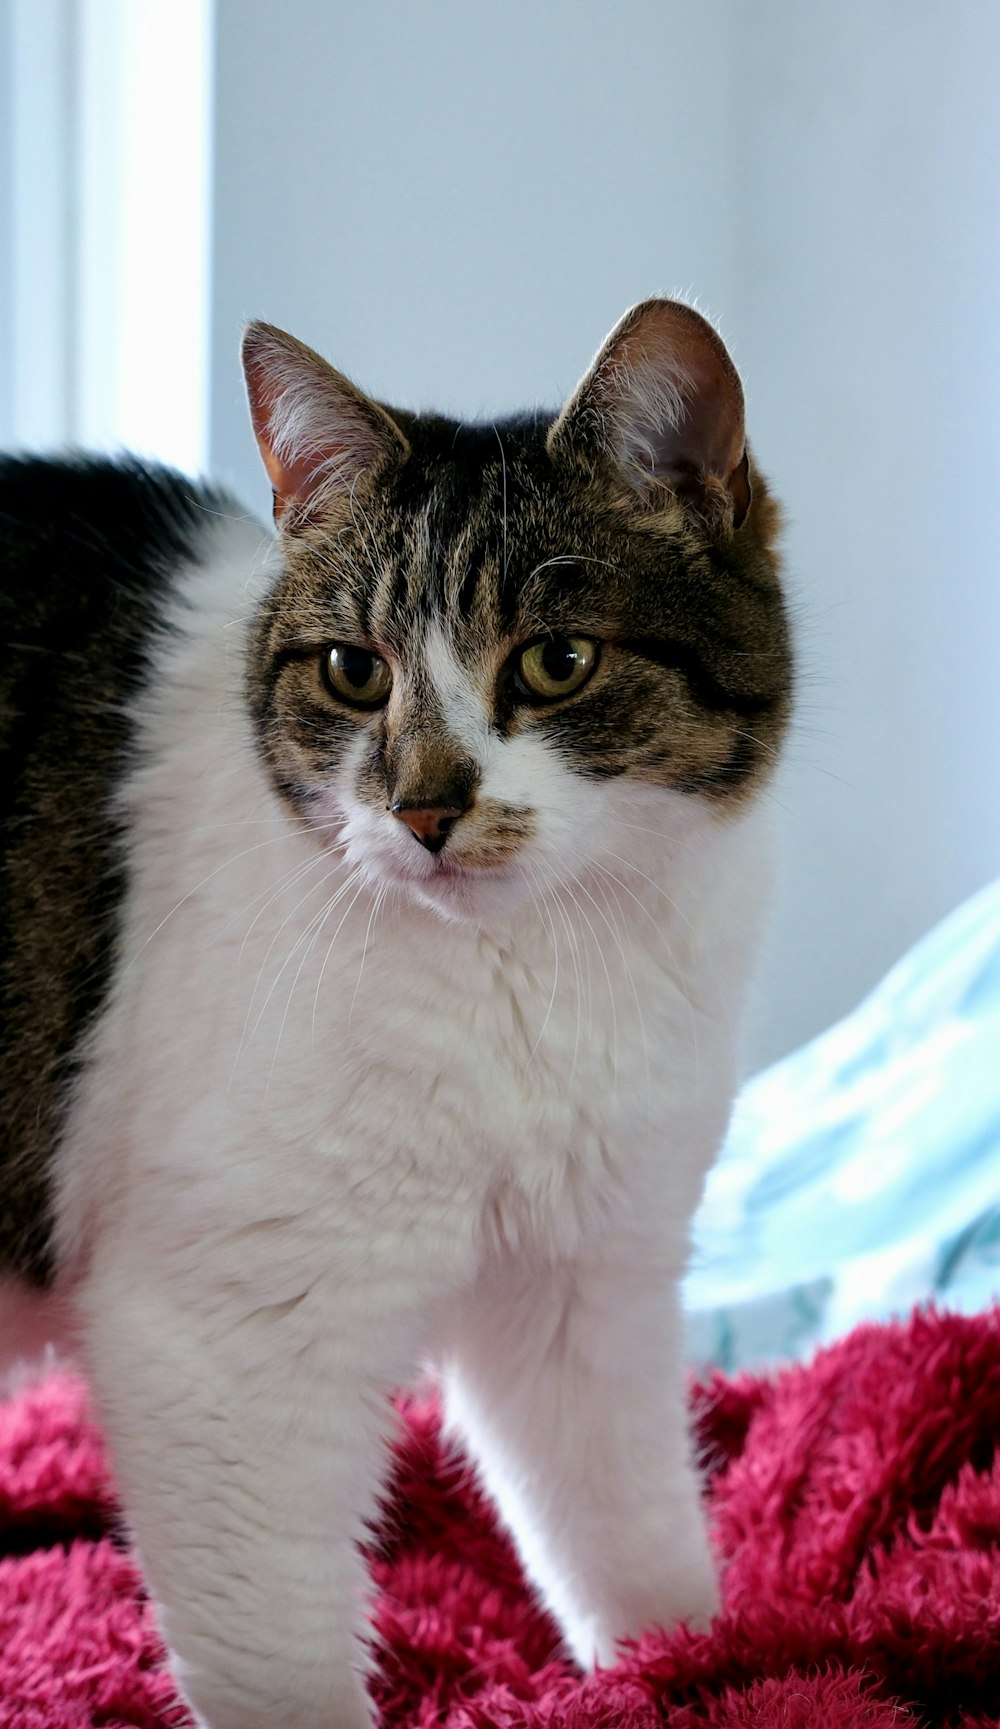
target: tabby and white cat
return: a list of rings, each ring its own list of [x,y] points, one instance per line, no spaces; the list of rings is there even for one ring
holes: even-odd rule
[[[777,512],[745,451],[741,385],[718,335],[689,307],[651,299],[625,315],[563,411],[478,426],[383,408],[280,330],[252,324],[243,350],[253,423],[275,495],[276,540],[220,494],[131,462],[10,460],[0,467],[3,635],[0,737],[5,834],[2,903],[2,1322],[13,1353],[68,1321],[91,1379],[129,1518],[187,1698],[210,1729],[358,1729],[367,1722],[361,1536],[377,1505],[393,1388],[430,1363],[535,1581],[581,1665],[612,1661],[617,1640],[650,1624],[711,1617],[717,1594],[685,1422],[677,1295],[692,1213],[730,1108],[740,1007],[767,870],[760,798],[790,707],[790,656],[774,546]]]

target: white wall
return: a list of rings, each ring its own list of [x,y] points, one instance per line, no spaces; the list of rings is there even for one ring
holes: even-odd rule
[[[751,438],[788,506],[788,563],[801,646],[800,718],[776,793],[788,862],[765,965],[755,1058],[788,1048],[848,1008],[909,941],[1000,867],[998,498],[1000,351],[999,7],[991,0],[843,0],[823,7],[790,0],[668,0],[512,0],[491,9],[461,0],[381,0],[367,7],[299,0],[217,0],[210,459],[263,511],[268,507],[247,427],[234,354],[241,320],[259,314],[295,330],[378,395],[473,415],[562,397],[619,311],[649,291],[692,290],[719,320],[747,379]]]
[[[695,288],[715,315],[727,317],[732,266],[728,0],[699,0],[697,32],[676,27],[681,8],[653,0],[613,7],[601,0],[509,0],[492,8],[462,0],[377,0],[373,5],[320,4],[313,0],[217,0],[212,454],[266,506],[233,361],[240,321],[258,315],[293,329],[375,393],[411,406],[433,406],[471,416],[562,399],[621,310],[644,292]],[[704,103],[705,65],[713,66],[713,102]]]
[[[787,871],[761,987],[768,1014],[760,1051],[779,1050],[843,1012],[922,931],[1000,870],[1000,107],[1000,8],[990,0],[848,0],[825,6],[755,0],[752,28],[743,32],[738,267],[734,330],[747,377],[754,442],[788,505],[787,559],[800,625],[801,676],[798,726],[780,786]]]

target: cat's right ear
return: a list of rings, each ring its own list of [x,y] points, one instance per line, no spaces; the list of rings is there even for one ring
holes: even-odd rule
[[[389,414],[303,343],[277,328],[258,321],[247,326],[242,343],[242,361],[254,433],[274,494],[274,520],[289,533],[306,523],[340,491],[349,496],[364,478],[409,455],[410,447],[403,433]]]

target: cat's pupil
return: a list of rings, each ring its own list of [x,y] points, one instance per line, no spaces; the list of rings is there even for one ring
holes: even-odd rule
[[[579,658],[578,653],[568,638],[557,637],[545,643],[542,651],[541,662],[545,675],[554,683],[566,682],[572,677],[576,670]]]
[[[356,647],[344,646],[338,651],[338,668],[349,684],[359,690],[363,689],[372,680],[374,667],[374,658],[370,652]]]

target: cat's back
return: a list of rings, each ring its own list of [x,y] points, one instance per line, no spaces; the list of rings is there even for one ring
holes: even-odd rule
[[[182,573],[203,556],[220,513],[236,509],[227,499],[170,471],[134,460],[0,458],[0,1267],[39,1276],[48,1272],[47,1170],[80,1043],[107,990],[124,875],[123,843],[115,813],[115,792],[133,756],[134,713],[158,643],[169,629],[170,606]]]
[[[3,656],[24,648],[34,633],[48,631],[57,647],[60,631],[83,624],[91,636],[101,623],[127,623],[122,603],[145,607],[168,582],[174,565],[197,550],[205,517],[228,504],[224,496],[172,470],[131,457],[0,455],[0,605],[5,623],[15,619],[21,627],[15,640],[3,639]]]
[[[5,757],[0,793],[4,820],[15,810],[27,759],[58,738],[60,761],[86,760],[106,737],[120,732],[119,693],[132,694],[138,683],[181,567],[197,557],[215,513],[224,503],[220,496],[167,469],[145,465],[134,459],[0,457],[0,745]]]

